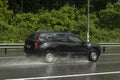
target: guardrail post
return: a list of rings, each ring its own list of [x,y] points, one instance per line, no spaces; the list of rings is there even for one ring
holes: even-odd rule
[[[7,55],[7,48],[5,48],[5,55]]]
[[[103,52],[105,52],[105,47],[103,47]]]

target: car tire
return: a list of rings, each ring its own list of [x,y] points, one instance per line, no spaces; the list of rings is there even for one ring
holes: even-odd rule
[[[91,51],[88,52],[88,60],[94,62],[98,60],[99,56],[97,51],[93,48],[89,50]]]
[[[55,56],[53,52],[51,51],[47,51],[46,55],[45,56],[45,61],[49,63],[51,63],[55,62]]]

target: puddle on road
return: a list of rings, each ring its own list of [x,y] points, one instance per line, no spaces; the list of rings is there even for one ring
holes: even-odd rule
[[[90,62],[83,57],[84,58],[77,58],[79,57],[74,58],[64,57],[57,57],[55,62],[53,63],[46,63],[43,58],[38,58],[34,57],[30,58],[22,57],[12,57],[14,58],[10,57],[12,58],[9,57],[7,58],[5,58],[1,59],[0,57],[0,67],[6,67],[10,66],[8,67],[13,66],[28,66],[32,67],[33,66],[38,66],[36,65],[41,66],[39,65],[43,66],[42,65],[57,64],[74,64],[72,63],[76,64],[75,63],[77,64],[80,63],[78,64],[82,63],[86,63]]]
[[[81,58],[77,57],[73,58],[68,57],[64,57],[60,58],[62,57],[57,57],[55,64],[56,63],[63,63],[61,64],[65,63],[69,63],[67,64],[71,63],[69,64],[76,63],[85,63],[90,62],[84,57],[79,57]]]
[[[0,60],[0,67],[14,66],[22,66],[35,65],[43,65],[47,64],[43,62],[41,58],[41,61],[39,58],[38,60],[35,58],[30,59],[25,57],[15,57],[11,58],[7,57],[9,58],[4,58]]]

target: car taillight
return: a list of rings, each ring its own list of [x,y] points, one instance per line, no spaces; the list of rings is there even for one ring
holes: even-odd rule
[[[38,48],[40,44],[40,40],[38,38],[35,42],[35,47]]]

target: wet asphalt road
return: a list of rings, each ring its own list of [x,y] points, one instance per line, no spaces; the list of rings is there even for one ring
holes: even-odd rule
[[[1,57],[0,60],[0,80],[4,80],[9,79],[13,80],[14,79],[19,80],[17,79],[21,78],[21,80],[56,80],[120,80],[120,53],[115,54],[113,53],[111,54],[107,54],[101,55],[98,61],[94,63],[88,61],[84,58],[79,59],[79,58],[72,59],[68,58],[64,58],[58,59],[55,63],[49,64],[51,63],[46,63],[40,60],[31,60],[24,57],[23,56],[19,57]]]

